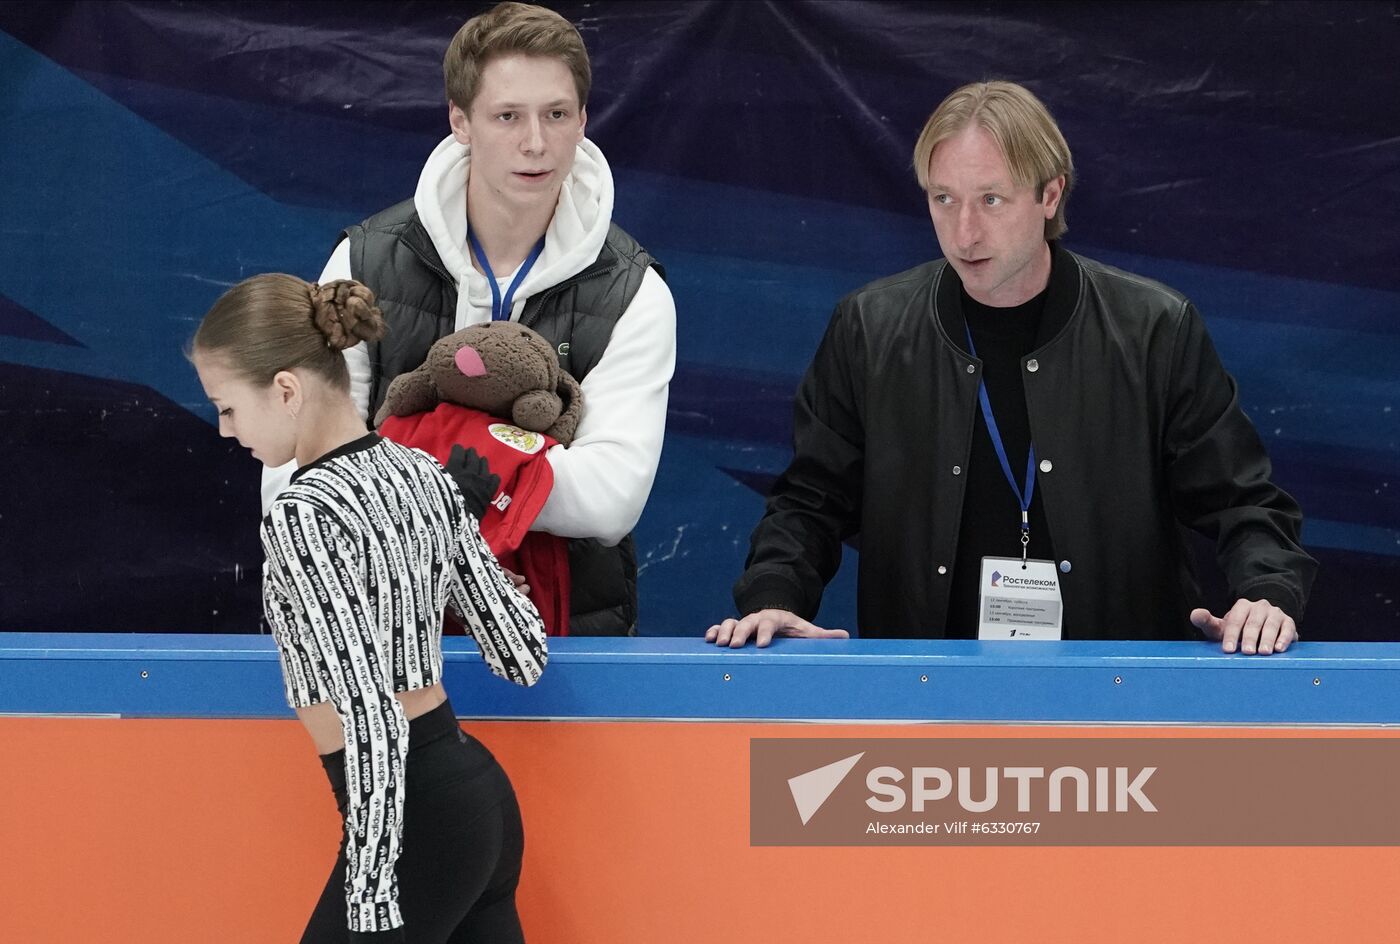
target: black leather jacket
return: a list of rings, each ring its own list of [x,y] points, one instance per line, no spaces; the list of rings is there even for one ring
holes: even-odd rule
[[[1065,638],[1182,639],[1195,636],[1187,615],[1201,601],[1181,527],[1190,527],[1212,539],[1233,596],[1267,599],[1300,621],[1317,564],[1299,546],[1301,513],[1294,499],[1270,482],[1270,464],[1263,443],[1239,404],[1235,381],[1225,372],[1197,310],[1185,297],[1163,285],[1078,256],[1052,244],[1056,256],[1037,348],[1021,360],[1029,419],[1040,470],[1036,479],[1061,573]],[[866,637],[943,637],[952,580],[978,577],[953,573],[981,363],[966,352],[957,273],[941,259],[866,285],[840,302],[795,400],[793,461],[775,485],[734,595],[741,614],[776,605],[811,619],[840,560],[841,541],[859,532],[858,623]]]

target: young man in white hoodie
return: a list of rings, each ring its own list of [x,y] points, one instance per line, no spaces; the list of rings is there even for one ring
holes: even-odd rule
[[[347,350],[355,402],[367,419],[375,414],[393,377],[421,364],[430,345],[441,336],[494,318],[519,321],[547,337],[583,390],[583,412],[574,442],[547,453],[556,482],[533,527],[571,539],[572,600],[569,631],[577,635],[628,635],[636,632],[636,562],[631,535],[653,484],[663,441],[668,389],[675,358],[675,308],[658,263],[611,220],[614,193],[611,172],[602,152],[584,136],[591,70],[579,31],[554,11],[519,3],[503,3],[463,24],[443,60],[451,131],[426,160],[414,197],[344,231],[319,281],[354,278],[373,288],[390,327],[384,340]],[[291,465],[264,474],[264,506],[287,483]]]

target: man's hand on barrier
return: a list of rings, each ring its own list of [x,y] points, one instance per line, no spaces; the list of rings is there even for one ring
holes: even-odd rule
[[[752,635],[758,648],[767,647],[775,636],[815,638],[848,639],[850,634],[844,629],[827,629],[817,626],[789,611],[780,609],[765,609],[747,615],[741,619],[726,619],[719,624],[713,625],[706,631],[705,640],[720,646],[740,649]]]
[[[1204,608],[1194,609],[1190,615],[1191,622],[1211,640],[1221,642],[1222,652],[1233,653],[1237,648],[1244,654],[1268,654],[1285,651],[1299,637],[1294,620],[1278,607],[1265,600],[1253,601],[1239,599],[1223,618],[1216,617]]]

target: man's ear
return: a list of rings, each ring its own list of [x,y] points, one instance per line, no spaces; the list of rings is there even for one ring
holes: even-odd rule
[[[1049,219],[1054,216],[1063,193],[1066,179],[1064,175],[1060,175],[1047,182],[1043,187],[1042,200],[1045,218]]]
[[[585,105],[580,111],[580,123],[576,143],[581,143],[584,138],[587,119],[587,111]]]
[[[451,103],[449,107],[449,121],[454,139],[460,144],[470,147],[470,122],[466,113],[456,103]]]

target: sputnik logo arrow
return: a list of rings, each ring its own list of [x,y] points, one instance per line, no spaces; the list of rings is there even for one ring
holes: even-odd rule
[[[807,824],[863,756],[865,751],[791,778],[787,781],[803,826]]]

